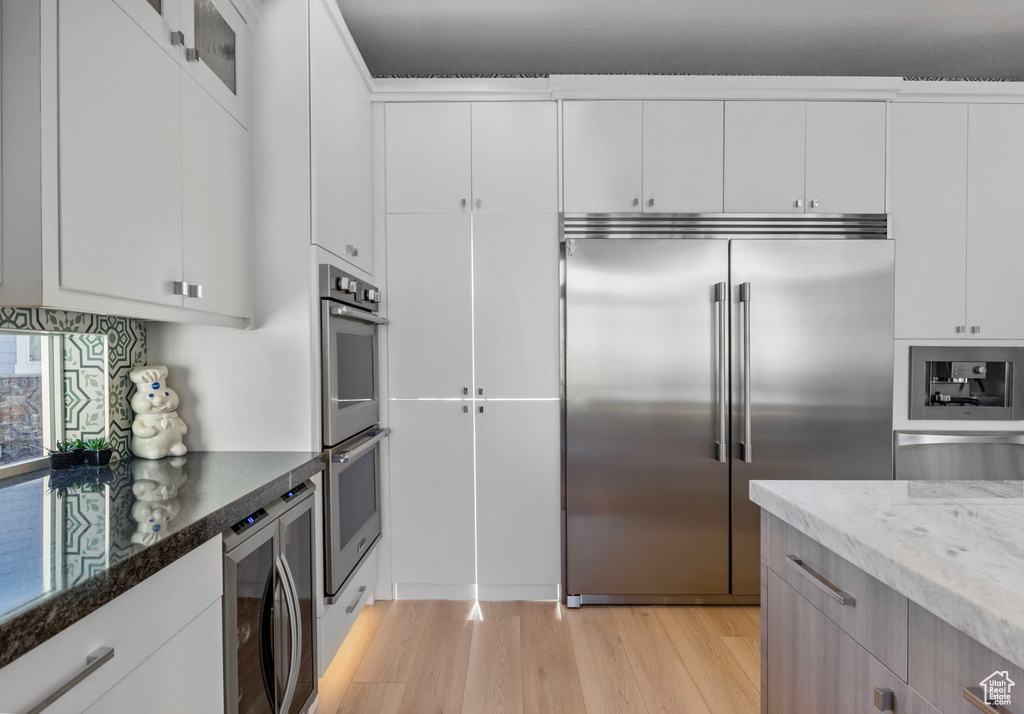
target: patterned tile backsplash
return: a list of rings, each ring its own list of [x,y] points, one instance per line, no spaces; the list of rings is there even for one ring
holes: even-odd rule
[[[130,393],[133,386],[127,375],[133,367],[147,363],[145,322],[125,318],[31,308],[0,308],[0,329],[40,331],[65,333],[63,354],[65,421],[65,437],[86,439],[106,435],[115,449],[122,456],[128,456],[133,415],[130,406]]]

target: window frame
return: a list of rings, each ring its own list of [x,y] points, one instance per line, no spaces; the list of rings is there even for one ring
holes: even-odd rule
[[[41,399],[43,406],[42,431],[42,443],[44,448],[52,448],[57,441],[64,438],[63,362],[63,335],[54,333],[1,329],[0,334],[39,336],[41,351]],[[0,466],[0,480],[45,468],[49,465],[48,455],[44,455],[36,458]]]

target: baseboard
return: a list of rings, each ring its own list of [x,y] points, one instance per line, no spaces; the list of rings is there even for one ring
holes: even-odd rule
[[[423,600],[427,599],[448,600],[476,600],[477,586],[472,583],[438,584],[396,583],[396,599],[410,599]]]
[[[542,584],[534,585],[511,584],[507,585],[478,585],[478,600],[483,601],[536,600],[556,600],[559,596],[559,588],[557,584]]]

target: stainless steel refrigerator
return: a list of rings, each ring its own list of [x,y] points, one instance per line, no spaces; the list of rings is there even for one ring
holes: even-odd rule
[[[892,436],[894,253],[884,215],[813,217],[723,216],[566,216],[563,227],[565,585],[570,605],[600,603],[756,602],[759,594],[759,509],[747,497],[751,479],[892,479]]]

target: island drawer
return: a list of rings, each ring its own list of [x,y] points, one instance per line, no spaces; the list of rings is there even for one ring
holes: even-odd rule
[[[80,712],[86,709],[222,596],[221,539],[217,537],[175,561],[17,659],[0,670],[0,712],[21,712],[29,710],[72,681],[85,670],[88,656],[112,650],[106,657],[98,657],[90,671],[46,709],[47,714]]]
[[[908,599],[776,517],[768,516],[767,565],[871,654],[906,681],[907,673],[907,646]]]
[[[909,622],[909,684],[943,714],[978,714],[982,712],[1005,714],[1024,714],[1024,670],[996,654],[976,641],[915,603],[911,603]],[[999,708],[983,708],[981,704],[973,704],[964,697],[964,688],[981,688],[983,683],[994,675],[998,679],[1006,678],[1015,684],[1009,689],[1010,703]]]

